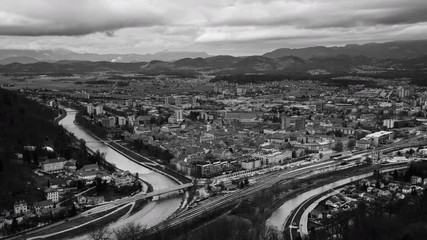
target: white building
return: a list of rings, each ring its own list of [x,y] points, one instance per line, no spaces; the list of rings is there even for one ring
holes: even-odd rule
[[[387,131],[381,131],[366,135],[362,140],[366,140],[371,141],[371,144],[376,147],[379,146],[379,145],[381,142],[391,140],[393,137],[393,132]]]
[[[126,125],[126,118],[121,116],[119,116],[118,119],[118,124],[119,126],[123,126]]]
[[[102,115],[103,113],[103,105],[97,105],[94,109],[96,115]]]
[[[175,118],[177,122],[182,122],[183,120],[183,110],[181,109],[177,110],[175,110]]]
[[[50,200],[54,203],[55,203],[59,202],[60,196],[59,190],[50,188],[45,190],[46,195],[46,199],[49,200]]]
[[[90,116],[91,115],[94,113],[94,106],[92,104],[89,104],[85,107],[87,108],[87,112]]]

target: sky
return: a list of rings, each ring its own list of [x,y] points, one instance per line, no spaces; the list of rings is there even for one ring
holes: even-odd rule
[[[404,40],[427,39],[427,0],[265,0],[261,1],[251,0],[0,0],[0,48],[15,49],[46,49],[63,48],[79,52],[108,53],[153,53],[161,51],[203,51],[213,55],[242,55],[261,54],[282,47],[295,48],[313,46],[333,46],[357,43],[380,42]]]

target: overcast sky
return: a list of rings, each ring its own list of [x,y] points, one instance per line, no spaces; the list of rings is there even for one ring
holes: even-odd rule
[[[266,0],[262,1],[250,0],[0,0],[0,48],[27,49],[40,49],[65,48],[80,52],[113,53],[152,53],[160,51],[205,51],[211,54],[249,55],[262,53],[282,47],[300,47],[322,45],[343,45],[349,43],[359,43],[417,39],[427,39],[427,0]]]

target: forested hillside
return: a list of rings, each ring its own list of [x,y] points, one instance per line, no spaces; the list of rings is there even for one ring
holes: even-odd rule
[[[0,209],[8,209],[13,207],[13,202],[17,199],[29,200],[29,202],[33,202],[39,199],[43,199],[41,192],[36,188],[32,178],[32,169],[38,165],[39,160],[42,156],[46,156],[42,149],[45,145],[55,148],[55,153],[50,153],[49,157],[53,157],[59,154],[62,156],[70,156],[71,152],[70,145],[72,137],[68,136],[63,128],[53,123],[53,119],[58,115],[58,111],[49,108],[29,99],[24,96],[17,93],[2,89],[0,89],[0,197]],[[24,152],[24,146],[36,146],[36,151],[30,152]],[[17,158],[16,153],[23,154],[23,159],[19,160]]]

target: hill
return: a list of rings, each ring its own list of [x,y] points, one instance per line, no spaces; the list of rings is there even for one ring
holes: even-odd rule
[[[264,54],[263,57],[278,58],[286,56],[294,56],[305,59],[315,58],[334,57],[341,55],[347,55],[352,57],[357,56],[362,56],[381,59],[391,58],[396,59],[415,58],[427,55],[427,40],[417,40],[413,41],[403,41],[380,43],[371,43],[359,45],[355,44],[351,44],[340,47],[329,47],[319,46],[295,49],[285,48],[281,48]]]

